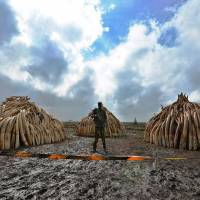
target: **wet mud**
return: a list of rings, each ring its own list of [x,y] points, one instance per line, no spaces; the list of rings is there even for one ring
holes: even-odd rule
[[[149,161],[93,161],[71,160],[56,160],[32,158],[15,158],[3,156],[0,157],[0,199],[52,199],[82,200],[87,199],[112,200],[153,199],[151,200],[162,199],[178,199],[187,200],[189,199],[200,200],[200,158],[200,152],[186,151],[181,150],[167,149],[149,144],[143,143],[143,134],[138,133],[127,132],[127,136],[120,138],[107,138],[107,147],[109,152],[113,155],[147,155],[152,156],[156,159]],[[67,140],[61,143],[40,146],[28,148],[24,148],[20,149],[34,153],[57,153],[85,155],[91,154],[93,138],[82,137],[78,137],[73,134],[67,133]],[[181,157],[187,157],[192,159],[180,160],[165,160],[163,158],[172,156]],[[99,141],[98,147],[99,151],[103,151],[101,141]]]

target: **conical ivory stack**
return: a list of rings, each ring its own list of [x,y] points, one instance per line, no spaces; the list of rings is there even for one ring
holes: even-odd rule
[[[178,100],[172,104],[162,109],[162,111],[157,115],[150,119],[146,126],[144,138],[145,141],[161,146],[172,148],[176,148],[192,150],[197,150],[200,146],[200,105],[196,103],[189,102],[188,97],[187,97],[181,93],[178,97]]]
[[[7,98],[5,102],[4,101],[0,107],[0,149],[3,150],[13,149],[17,148],[21,146],[31,146],[40,145],[48,143],[58,142],[65,139],[64,131],[64,127],[62,123],[54,118],[48,114],[42,109],[36,106],[33,102],[29,102],[29,97],[20,97],[12,96],[14,97]]]
[[[123,136],[125,133],[125,129],[122,123],[110,112],[104,107],[103,109],[106,111],[107,119],[107,121],[105,131],[105,135],[108,137]],[[82,136],[94,136],[95,134],[95,125],[92,118],[92,113],[93,112],[89,113],[87,117],[83,118],[77,126],[77,131],[76,129],[77,135]]]

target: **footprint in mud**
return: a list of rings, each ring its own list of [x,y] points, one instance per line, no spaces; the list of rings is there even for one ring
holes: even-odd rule
[[[29,200],[33,198],[35,195],[36,197],[36,193],[32,194],[29,194],[25,199],[25,200]]]
[[[20,175],[16,172],[8,174],[9,175],[5,178],[8,180],[10,179],[14,179],[14,178],[19,176]]]
[[[28,187],[26,186],[24,186],[17,189],[17,190],[21,191],[22,190],[28,190]]]
[[[32,193],[27,196],[26,196],[25,200],[35,199],[37,199],[33,197],[37,197],[40,196],[47,192],[47,188],[44,188],[36,192]]]
[[[44,188],[38,191],[39,196],[40,195],[42,195],[47,192],[47,188]]]

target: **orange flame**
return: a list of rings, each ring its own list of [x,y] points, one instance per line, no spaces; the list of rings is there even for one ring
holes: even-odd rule
[[[15,156],[18,157],[31,157],[32,155],[32,153],[21,151],[17,151],[19,152],[16,152]]]
[[[59,154],[52,154],[47,157],[50,159],[65,159],[66,157],[66,156]]]
[[[105,160],[107,159],[103,156],[94,154],[90,156],[89,155],[88,160]]]
[[[139,156],[131,156],[126,160],[133,161],[141,161],[147,159],[145,157]]]

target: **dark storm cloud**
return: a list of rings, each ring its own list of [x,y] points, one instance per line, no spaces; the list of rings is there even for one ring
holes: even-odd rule
[[[1,81],[0,88],[1,93],[0,96],[0,102],[4,101],[6,97],[13,96],[29,96],[32,101],[36,102],[36,104],[44,108],[48,112],[63,121],[68,120],[79,120],[90,112],[93,107],[95,103],[95,99],[93,89],[89,78],[87,75],[70,90],[74,96],[70,98],[68,97],[58,97],[55,95],[48,92],[39,91],[35,90],[28,85],[17,82],[12,81],[8,78],[0,74],[0,83]]]
[[[80,81],[72,87],[70,93],[71,91],[73,95],[78,97],[79,98],[86,104],[90,104],[90,105],[95,103],[94,100],[94,84],[92,82],[91,78],[93,74],[94,73],[90,70],[87,70],[85,73],[85,74],[81,81]]]
[[[15,16],[13,12],[7,3],[7,1],[5,0],[0,0],[0,45],[4,43],[5,42],[9,42],[12,37],[17,34],[18,34],[18,30],[17,28]]]
[[[136,117],[138,121],[146,121],[150,119],[153,115],[153,113],[157,113],[157,112],[161,106],[160,102],[162,102],[158,99],[161,99],[162,95],[162,93],[158,87],[150,87],[146,89],[144,89],[139,93],[141,94],[134,94],[139,96],[138,99],[137,103],[127,102],[126,103],[126,99],[122,100],[117,99],[118,107],[118,112],[125,122],[126,121],[134,121],[135,116]],[[133,98],[134,100],[134,96],[133,94]]]
[[[0,74],[0,100],[1,102],[5,100],[5,98],[9,97],[10,96],[14,96],[21,95],[27,93],[29,93],[29,91],[27,87],[25,86],[27,85],[19,84],[17,83],[4,76]]]
[[[68,119],[76,119],[78,120],[85,116],[96,106],[97,98],[94,93],[94,90],[92,82],[90,77],[92,72],[87,71],[83,77],[77,84],[73,86],[69,92],[70,93],[72,93],[73,97],[66,100],[68,102],[66,105],[66,109],[70,114],[68,117]],[[62,115],[63,119],[65,115],[65,113],[64,112]],[[61,109],[60,114],[62,111]]]
[[[53,41],[47,40],[46,39],[39,44],[40,46],[31,47],[30,50],[30,54],[32,58],[32,64],[28,66],[26,66],[27,71],[34,77],[36,77],[43,81],[54,85],[60,83],[64,72],[67,72],[68,63],[64,57],[63,53]]]
[[[192,52],[187,54],[191,54],[186,58],[189,60],[190,60],[190,64],[189,67],[185,68],[185,74],[187,75],[186,77],[188,81],[188,85],[187,86],[186,84],[187,88],[191,88],[193,90],[200,89],[200,57],[197,55],[196,57],[190,55],[192,54],[193,54],[192,49],[191,47],[190,52]]]
[[[117,78],[118,80],[118,88],[115,94],[115,98],[116,97],[118,101],[126,101],[128,99],[133,97],[133,96],[137,97],[140,93],[142,89],[142,87],[133,79],[137,76],[138,76],[136,72],[132,71],[132,70],[127,68],[127,69],[119,73]]]
[[[91,85],[91,81],[87,75],[82,79],[82,80],[72,87],[69,93],[72,93],[73,97],[56,97],[55,95],[47,93],[41,92],[37,92],[34,98],[38,100],[39,103],[40,101],[41,106],[45,108],[50,112],[54,114],[63,120],[79,120],[83,117],[84,117],[90,112],[93,107],[95,103],[95,98],[93,89]]]
[[[37,103],[46,110],[50,113],[62,120],[64,121],[71,120],[79,120],[83,117],[87,115],[90,111],[92,107],[93,106],[88,103],[84,102],[79,96],[74,96],[73,98],[63,97],[58,97],[52,94],[44,92],[38,92],[34,94],[34,98]]]
[[[192,70],[189,70],[190,76],[189,77],[189,81],[193,89],[200,89],[200,68],[195,68],[195,69],[191,71]]]
[[[133,71],[129,70],[127,72],[127,70],[118,74],[118,80],[119,86],[114,96],[114,100],[117,104],[117,112],[120,116],[123,121],[133,121],[135,117],[136,117],[138,121],[143,121],[147,120],[152,117],[153,113],[157,112],[160,107],[160,105],[163,101],[162,96],[162,92],[161,92],[159,87],[157,86],[150,86],[146,88],[142,86],[139,82],[135,80],[135,77],[138,77],[137,73]]]

